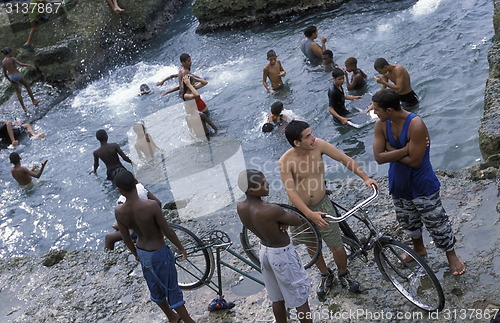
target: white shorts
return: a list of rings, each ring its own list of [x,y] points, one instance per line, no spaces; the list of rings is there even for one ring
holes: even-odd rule
[[[282,301],[284,300],[286,307],[291,308],[299,307],[307,301],[310,293],[310,283],[308,275],[301,263],[297,253],[294,248],[292,242],[288,246],[277,248],[272,248],[261,245],[259,256],[263,278],[268,294],[269,299],[273,302]]]

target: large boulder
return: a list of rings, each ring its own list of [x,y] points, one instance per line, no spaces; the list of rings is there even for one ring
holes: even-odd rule
[[[148,0],[142,1],[120,0],[119,4],[125,11],[119,15],[112,11],[105,0],[67,0],[67,4],[58,8],[59,12],[55,13],[56,5],[52,5],[52,12],[46,14],[48,21],[39,21],[32,43],[35,52],[29,52],[22,47],[26,41],[30,30],[28,15],[9,8],[19,2],[11,2],[7,0],[5,4],[0,7],[0,47],[8,46],[12,48],[15,55],[20,61],[36,65],[38,69],[32,81],[39,79],[58,85],[73,88],[77,87],[83,83],[96,77],[106,67],[129,55],[134,53],[140,49],[140,44],[150,39],[163,29],[171,19],[173,13],[179,9],[186,0]],[[4,80],[0,84],[0,99],[10,95],[10,84]]]
[[[494,0],[494,14],[493,21],[495,33],[494,42],[488,53],[488,59],[490,67],[489,77],[486,84],[484,103],[484,112],[479,130],[479,143],[481,152],[486,163],[492,164],[495,168],[500,168],[500,91],[500,4],[500,0]]]
[[[339,6],[348,0],[195,0],[193,4],[193,14],[196,16],[200,23],[197,29],[198,32],[208,32],[221,29],[226,29],[267,22],[277,21],[292,15],[315,9],[331,9]]]

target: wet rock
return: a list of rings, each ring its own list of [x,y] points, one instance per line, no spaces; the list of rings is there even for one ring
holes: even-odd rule
[[[63,250],[53,250],[44,256],[45,258],[42,263],[45,267],[50,267],[59,263],[63,260],[67,253],[67,251]]]
[[[187,0],[159,0],[143,1],[121,0],[120,4],[126,11],[121,14],[116,14],[109,7],[106,1],[96,0],[69,0],[65,7],[59,7],[57,13],[53,12],[48,14],[49,20],[45,22],[40,22],[33,39],[34,53],[27,52],[22,47],[28,36],[30,29],[28,17],[21,12],[6,14],[6,6],[0,6],[0,15],[6,19],[0,19],[0,33],[2,37],[2,46],[8,46],[12,48],[15,56],[21,61],[28,63],[35,63],[41,73],[33,77],[27,78],[30,82],[42,80],[61,86],[75,88],[99,76],[99,72],[111,64],[117,63],[125,57],[130,55],[139,50],[142,43],[153,38],[158,32],[164,28],[171,19],[173,15]],[[12,92],[4,80],[0,85],[0,104],[9,98]],[[54,12],[57,7],[53,6]]]
[[[325,9],[331,9],[339,6],[348,0],[310,0],[306,1],[298,0],[266,0],[196,0],[193,4],[193,13],[198,19],[200,24],[197,28],[197,32],[209,32],[222,29],[240,28],[246,25],[253,25],[278,21],[296,14],[312,10]]]

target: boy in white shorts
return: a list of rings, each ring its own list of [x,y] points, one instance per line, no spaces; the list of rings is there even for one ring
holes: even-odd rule
[[[301,323],[312,323],[308,299],[310,292],[310,282],[307,274],[291,242],[287,232],[281,228],[290,225],[301,225],[301,220],[295,215],[274,204],[263,201],[261,197],[269,195],[269,184],[262,172],[250,169],[240,173],[238,180],[238,186],[246,195],[246,199],[238,202],[237,209],[241,222],[261,240],[260,261],[263,278],[269,298],[272,302],[273,312],[277,323],[287,323],[286,308],[297,308],[297,317]]]

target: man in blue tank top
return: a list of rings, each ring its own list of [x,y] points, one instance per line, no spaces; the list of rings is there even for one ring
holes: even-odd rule
[[[412,239],[414,251],[423,256],[427,253],[422,239],[422,223],[426,226],[437,247],[445,251],[450,267],[450,272],[454,275],[459,275],[465,273],[465,265],[455,253],[454,246],[456,241],[450,222],[439,197],[440,184],[432,168],[429,157],[430,147],[429,133],[422,119],[416,115],[401,108],[399,94],[391,89],[384,89],[377,92],[372,98],[374,110],[380,119],[375,123],[373,148],[375,160],[380,164],[390,162],[389,175],[389,190],[395,206],[398,221]],[[403,255],[403,260],[409,262],[413,260],[409,255]]]
[[[304,34],[306,37],[300,44],[300,48],[302,52],[313,65],[319,65],[322,61],[322,54],[326,49],[326,44],[327,38],[323,35],[321,39],[322,44],[321,47],[314,41],[318,36],[318,31],[316,26],[309,26],[304,30]]]

